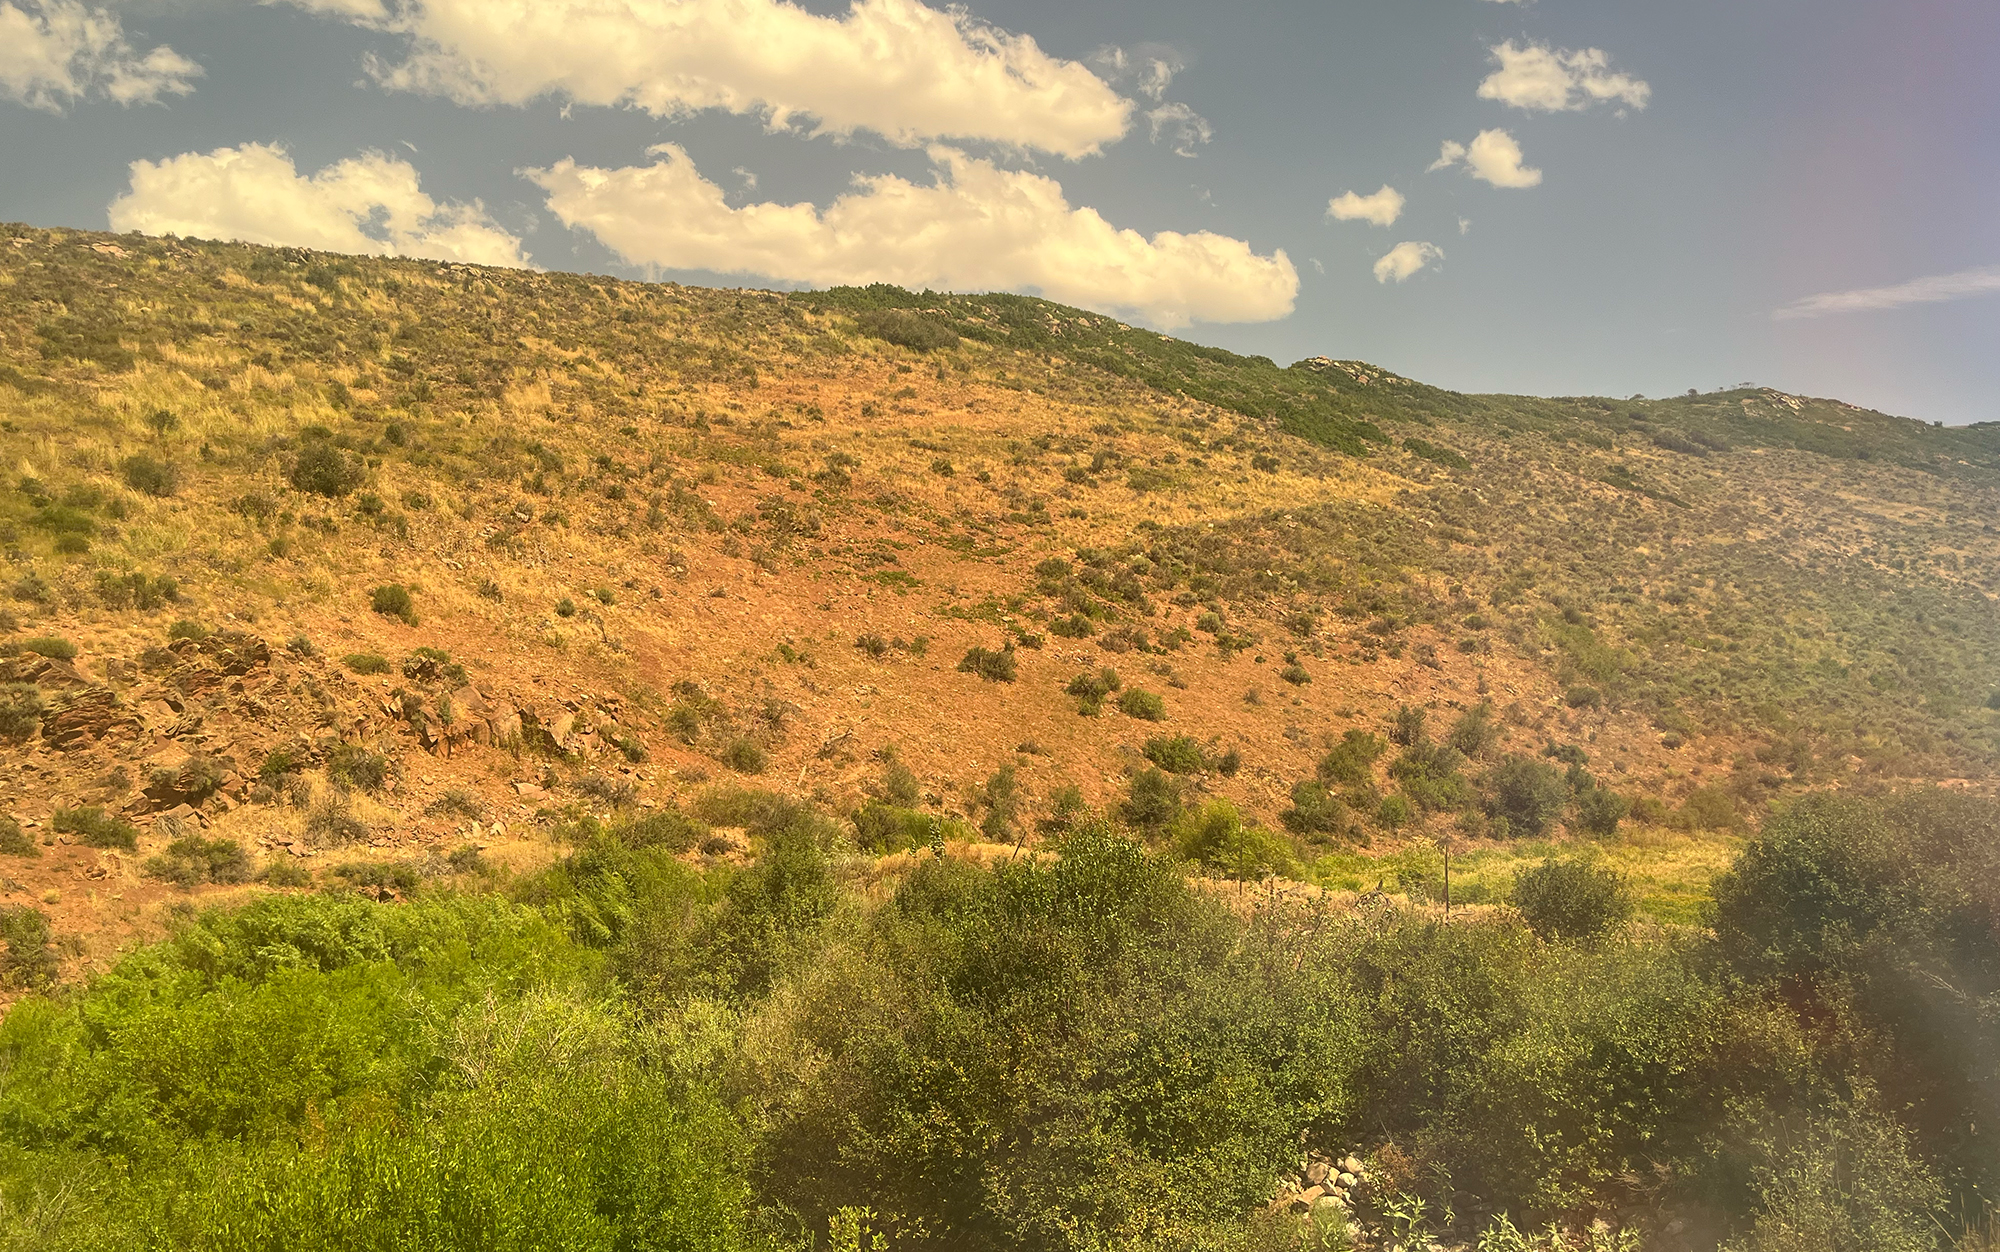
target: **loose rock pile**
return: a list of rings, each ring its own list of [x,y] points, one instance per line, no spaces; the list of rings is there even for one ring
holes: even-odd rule
[[[1337,1160],[1318,1152],[1311,1152],[1302,1160],[1299,1173],[1281,1177],[1269,1208],[1271,1212],[1298,1212],[1321,1213],[1336,1210],[1344,1215],[1353,1213],[1358,1191],[1366,1184],[1368,1174],[1364,1163],[1357,1154],[1351,1153]]]

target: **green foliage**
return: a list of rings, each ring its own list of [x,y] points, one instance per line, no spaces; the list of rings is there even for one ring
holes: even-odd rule
[[[978,646],[971,648],[957,665],[958,672],[977,674],[983,681],[1012,683],[1017,678],[1017,667],[1013,644],[1010,642],[997,651]]]
[[[1121,681],[1117,671],[1110,667],[1104,667],[1095,674],[1080,674],[1070,680],[1064,691],[1079,700],[1078,713],[1085,716],[1097,716],[1101,711],[1105,699],[1120,689]]]
[[[10,816],[0,815],[0,855],[32,859],[42,856],[41,850],[35,841],[26,834],[18,821]]]
[[[78,654],[77,646],[65,638],[47,636],[25,638],[19,644],[20,650],[52,659],[64,661],[73,661]]]
[[[1442,812],[1463,808],[1472,801],[1472,790],[1460,772],[1465,758],[1451,747],[1420,738],[1404,749],[1388,770],[1408,800],[1425,812]]]
[[[145,454],[137,454],[126,458],[120,464],[120,472],[128,487],[154,497],[170,497],[178,492],[180,480],[179,472],[173,465]]]
[[[1292,787],[1290,795],[1292,805],[1279,816],[1287,831],[1307,839],[1319,835],[1341,834],[1346,828],[1345,807],[1325,785],[1315,780],[1303,780]]]
[[[1414,436],[1403,440],[1405,448],[1412,454],[1456,470],[1469,470],[1472,463],[1462,455]]]
[[[228,884],[246,881],[250,876],[250,862],[240,843],[229,839],[205,839],[195,834],[174,839],[162,854],[149,858],[142,868],[144,874],[185,888],[210,883]]]
[[[1516,876],[1511,900],[1531,929],[1544,939],[1594,941],[1626,925],[1634,906],[1629,886],[1622,875],[1584,860],[1560,860],[1550,858]]]
[[[58,832],[78,835],[86,846],[98,848],[115,848],[134,853],[137,847],[137,830],[132,825],[96,806],[77,808],[57,808],[52,815],[52,826]]]
[[[1492,769],[1486,779],[1489,811],[1494,817],[1505,820],[1513,833],[1538,838],[1551,829],[1570,801],[1569,787],[1562,774],[1546,763],[1520,755],[1509,755]]]
[[[1387,750],[1387,746],[1381,738],[1365,731],[1350,729],[1343,733],[1342,739],[1317,764],[1318,779],[1329,785],[1360,786],[1372,785],[1372,766]]]
[[[1273,874],[1296,878],[1302,872],[1291,849],[1282,838],[1265,829],[1245,823],[1235,806],[1226,800],[1217,799],[1181,814],[1171,825],[1169,832],[1176,855],[1238,880],[1257,880]]]
[[[960,334],[944,319],[920,313],[895,309],[871,309],[859,313],[855,319],[862,333],[901,346],[920,351],[931,351],[955,347],[960,341]]]
[[[1133,827],[1155,834],[1162,832],[1180,815],[1182,806],[1182,784],[1157,768],[1149,768],[1132,776],[1128,788],[1128,797],[1119,810],[1121,818]]]
[[[359,744],[342,744],[329,756],[326,767],[328,779],[339,788],[373,793],[382,790],[392,776],[393,766],[386,755]]]
[[[404,678],[425,684],[448,683],[455,687],[464,686],[470,680],[463,666],[453,661],[445,651],[427,646],[416,647],[400,666]]]
[[[58,960],[50,942],[51,932],[45,915],[32,907],[0,905],[0,989],[36,991],[47,989],[55,983],[59,967]],[[4,1042],[4,1033],[0,1033],[0,1042]]]
[[[748,775],[762,774],[768,768],[769,758],[766,750],[750,738],[738,736],[725,743],[718,753],[717,759],[734,771]]]
[[[343,657],[342,662],[351,672],[362,675],[377,675],[389,673],[392,665],[387,659],[377,654],[363,653],[354,653]]]
[[[1576,793],[1576,829],[1597,838],[1607,838],[1613,835],[1630,810],[1630,803],[1622,796],[1606,788],[1594,786]]]
[[[1798,1119],[1759,1143],[1761,1158],[1756,1171],[1757,1210],[1747,1233],[1725,1245],[1725,1252],[1930,1252],[1938,1247],[1938,1213],[1945,1207],[1946,1193],[1916,1150],[1907,1128],[1876,1106],[1872,1091],[1864,1090],[1859,1098]]]
[[[1210,767],[1207,756],[1199,742],[1186,735],[1156,736],[1147,739],[1143,747],[1143,755],[1155,765],[1169,773],[1186,775],[1202,773]]]
[[[344,497],[358,489],[365,480],[367,470],[360,457],[321,439],[309,439],[299,449],[288,476],[290,484],[297,490],[330,498]]]
[[[1119,695],[1117,703],[1120,710],[1133,718],[1155,722],[1164,721],[1167,715],[1164,702],[1158,694],[1138,688],[1128,688]]]
[[[396,618],[413,627],[419,624],[409,589],[399,584],[388,584],[375,587],[370,594],[370,606],[373,611],[384,616]]]
[[[1494,723],[1491,701],[1482,701],[1462,714],[1445,738],[1446,744],[1466,758],[1475,759],[1482,757],[1498,743],[1501,736],[1500,728]]]
[[[38,730],[46,707],[39,689],[31,684],[8,683],[0,685],[0,740],[23,742],[32,737]]]

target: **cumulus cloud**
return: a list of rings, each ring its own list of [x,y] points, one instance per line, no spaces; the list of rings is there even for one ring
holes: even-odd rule
[[[614,169],[583,167],[570,160],[524,174],[548,192],[548,208],[567,226],[589,232],[631,264],[664,269],[699,269],[826,285],[883,282],[956,291],[1019,290],[1172,328],[1197,320],[1220,322],[1264,321],[1292,311],[1299,277],[1283,251],[1259,256],[1243,241],[1206,232],[1142,234],[1115,228],[1093,209],[1070,207],[1058,182],[1041,175],[1006,170],[944,147],[929,150],[938,168],[928,187],[894,176],[857,177],[854,190],[822,210],[809,203],[757,203],[731,209],[720,188],[702,176],[681,147],[662,144],[652,165]]]
[[[1818,294],[1803,298],[1775,311],[1773,316],[1781,321],[1842,313],[1889,310],[1913,304],[1948,301],[2000,291],[2000,265],[1920,278],[1889,286]]]
[[[0,2],[0,97],[52,112],[94,93],[126,105],[158,102],[164,95],[187,95],[203,68],[163,44],[141,54],[127,40],[118,16],[108,11],[86,7],[75,0],[24,0],[25,7]]]
[[[400,159],[373,152],[338,162],[310,176],[300,176],[285,149],[274,145],[248,145],[131,164],[129,190],[109,206],[112,230],[303,247],[338,253],[407,256],[514,267],[529,265],[519,239],[492,222],[479,202],[440,205],[421,190],[417,170]]]
[[[1498,68],[1478,85],[1477,96],[1529,111],[1579,111],[1598,103],[1617,101],[1636,109],[1645,109],[1650,97],[1651,87],[1642,80],[1609,70],[1610,56],[1600,49],[1558,50],[1543,44],[1518,45],[1511,40],[1489,49]]]
[[[1425,268],[1443,260],[1444,252],[1434,244],[1428,242],[1406,241],[1398,244],[1374,264],[1373,273],[1378,283],[1386,283],[1391,280],[1401,283]]]
[[[1145,115],[1150,125],[1152,142],[1159,143],[1164,138],[1170,143],[1175,154],[1189,159],[1196,156],[1195,146],[1211,142],[1213,132],[1210,123],[1184,103],[1169,103],[1148,111]]]
[[[1468,174],[1499,188],[1524,189],[1539,185],[1544,177],[1541,170],[1525,166],[1522,149],[1508,131],[1498,128],[1481,131],[1468,146],[1448,140],[1443,143],[1439,159],[1429,166],[1427,172],[1451,167],[1463,161]]]
[[[1351,190],[1329,201],[1326,215],[1340,221],[1362,220],[1378,226],[1386,227],[1393,224],[1400,216],[1406,201],[1402,194],[1386,184],[1376,192],[1364,197]]]
[[[288,0],[299,7],[405,36],[410,44],[404,61],[371,63],[373,76],[386,87],[438,94],[467,105],[522,104],[547,95],[589,105],[634,107],[665,118],[711,109],[764,116],[775,130],[813,123],[813,133],[842,135],[868,129],[907,147],[944,137],[984,140],[1076,158],[1095,154],[1128,131],[1135,106],[1082,64],[1048,55],[1027,35],[1012,35],[981,23],[962,8],[933,9],[915,0],[856,0],[844,15],[824,18],[785,0],[389,0]]]

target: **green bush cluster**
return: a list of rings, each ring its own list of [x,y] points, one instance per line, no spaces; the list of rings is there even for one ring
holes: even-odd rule
[[[391,907],[344,893],[274,897],[200,916],[64,999],[25,999],[0,1024],[0,1236],[39,1247],[471,1247],[518,1246],[804,1250],[833,1232],[880,1234],[884,1247],[1257,1249],[1299,1245],[1263,1208],[1304,1151],[1367,1154],[1372,1181],[1355,1216],[1374,1242],[1416,1237],[1502,1252],[1638,1245],[1675,1231],[1698,1246],[1947,1250],[1957,1221],[1981,1222],[1997,1178],[1982,1119],[2000,1085],[1989,1027],[2000,1001],[1993,802],[1936,793],[1886,801],[1814,797],[1775,819],[1718,889],[1714,933],[1623,930],[1624,885],[1587,861],[1550,861],[1520,877],[1516,906],[1452,920],[1404,909],[1332,914],[1312,902],[1245,909],[1187,880],[1184,860],[1244,880],[1282,869],[1289,847],[1220,800],[1187,809],[1171,776],[1152,770],[1127,817],[1170,837],[1172,856],[1152,854],[1098,818],[1073,818],[1044,854],[977,864],[926,854],[884,896],[841,885],[835,826],[809,805],[765,790],[718,788],[680,812],[577,828],[567,856],[506,886],[458,895],[390,863],[342,866],[333,877],[411,900]],[[57,968],[41,914],[5,910],[0,981],[45,987]],[[712,823],[744,828],[759,848],[751,866],[699,872],[678,860]],[[883,830],[911,785],[884,775]]]

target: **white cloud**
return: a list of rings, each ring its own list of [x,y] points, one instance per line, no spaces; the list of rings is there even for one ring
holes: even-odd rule
[[[1636,109],[1645,109],[1650,97],[1650,85],[1629,75],[1609,72],[1609,55],[1599,49],[1557,50],[1541,44],[1518,45],[1511,40],[1489,49],[1499,68],[1479,84],[1477,96],[1529,111],[1578,111],[1597,103],[1617,101]]]
[[[122,105],[157,103],[163,95],[184,95],[194,90],[191,80],[204,74],[202,67],[163,44],[141,55],[127,41],[117,14],[87,7],[75,0],[24,0],[25,7],[0,2],[0,97],[52,112],[88,95],[98,93]]]
[[[440,205],[421,191],[417,171],[401,159],[373,152],[339,162],[308,177],[300,177],[288,153],[274,145],[252,144],[132,164],[129,190],[109,206],[112,230],[302,247],[349,254],[413,256],[512,267],[529,265],[519,240],[489,219],[480,203]]]
[[[1522,189],[1539,185],[1543,178],[1542,170],[1523,165],[1523,153],[1517,141],[1505,129],[1482,130],[1468,146],[1447,139],[1442,146],[1440,158],[1429,166],[1427,172],[1447,168],[1463,160],[1468,174],[1499,188]]]
[[[1470,219],[1460,216],[1457,220],[1459,234],[1463,237],[1469,234],[1472,223]]]
[[[1373,273],[1379,284],[1392,280],[1401,283],[1425,268],[1444,260],[1443,250],[1428,242],[1406,241],[1398,244],[1374,264]]]
[[[1381,227],[1392,225],[1400,216],[1406,201],[1402,194],[1386,184],[1376,192],[1364,197],[1351,190],[1329,201],[1326,215],[1340,221],[1362,220]]]
[[[1166,136],[1176,155],[1189,158],[1196,157],[1195,145],[1210,143],[1213,133],[1210,123],[1184,103],[1169,103],[1148,111],[1145,115],[1150,125],[1152,142],[1158,143]]]
[[[1187,68],[1186,61],[1177,50],[1167,45],[1146,43],[1129,50],[1114,46],[1103,47],[1089,59],[1099,70],[1100,76],[1114,85],[1128,86],[1157,103],[1162,101],[1175,76]]]
[[[821,17],[785,0],[399,0],[387,7],[373,0],[288,0],[300,7],[409,37],[406,60],[370,66],[377,80],[388,87],[442,95],[466,105],[521,104],[547,95],[595,106],[628,105],[665,118],[710,109],[764,116],[775,130],[816,119],[815,133],[840,135],[869,130],[909,147],[941,136],[983,140],[1080,158],[1125,135],[1135,107],[1082,64],[1045,54],[1030,36],[1009,34],[981,23],[962,8],[933,9],[915,0],[856,0],[842,17]]]
[[[1242,241],[1206,232],[1143,235],[1113,227],[1091,208],[1071,208],[1057,182],[1042,175],[1006,170],[947,148],[930,149],[938,168],[932,185],[921,186],[895,176],[856,177],[855,189],[822,210],[811,204],[756,203],[732,210],[719,187],[702,177],[680,147],[662,144],[651,166],[599,170],[564,160],[551,168],[524,173],[548,192],[548,208],[569,227],[588,231],[630,263],[663,269],[700,269],[827,285],[884,281],[912,288],[1033,291],[1051,299],[1138,318],[1169,329],[1196,320],[1219,322],[1264,321],[1290,314],[1298,288],[1298,275],[1283,251],[1261,257]]]
[[[1773,316],[1781,321],[1842,313],[1889,310],[1913,304],[1948,301],[2000,291],[2000,265],[1968,270],[1946,275],[1924,277],[1885,287],[1823,293],[1801,299],[1776,311]]]

